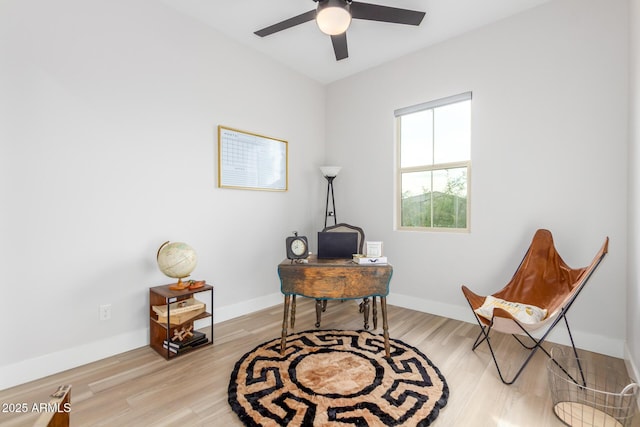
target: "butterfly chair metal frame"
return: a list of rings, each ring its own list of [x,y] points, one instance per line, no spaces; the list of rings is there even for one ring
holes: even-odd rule
[[[478,315],[475,310],[483,304],[486,298],[475,294],[466,287],[462,286],[463,293],[468,302],[481,329],[472,347],[473,352],[483,342],[487,343],[499,376],[502,382],[507,385],[513,384],[523,371],[538,349],[542,350],[554,363],[564,370],[549,352],[542,345],[547,337],[559,322],[564,321],[570,340],[574,355],[578,359],[577,351],[567,318],[567,313],[590,278],[608,251],[608,236],[599,251],[589,266],[577,269],[571,269],[564,263],[555,249],[550,231],[541,229],[537,231],[529,248],[514,275],[514,279],[530,255],[536,238],[544,238],[549,239],[550,247],[554,252],[561,265],[577,275],[572,289],[558,306],[548,313],[546,318],[535,324],[531,324],[520,322],[504,309],[495,307],[490,321]],[[514,376],[509,380],[505,378],[499,365],[490,338],[490,333],[494,330],[500,332],[509,333],[517,340],[520,345],[530,352]],[[531,333],[541,329],[548,325],[548,327],[540,338],[536,339]],[[527,345],[518,335],[526,335],[532,341],[532,345]],[[580,366],[581,381],[585,384],[584,375]],[[499,295],[501,291],[492,295]],[[507,289],[511,282],[503,290]],[[525,303],[527,301],[517,301]]]

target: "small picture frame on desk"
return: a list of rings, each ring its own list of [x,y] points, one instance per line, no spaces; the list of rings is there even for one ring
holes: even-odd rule
[[[366,251],[365,253],[367,257],[381,257],[382,255],[382,242],[380,241],[367,241],[366,244]]]

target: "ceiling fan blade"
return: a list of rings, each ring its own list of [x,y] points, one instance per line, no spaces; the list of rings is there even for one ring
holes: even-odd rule
[[[335,55],[337,61],[344,59],[348,57],[348,53],[346,33],[345,31],[344,33],[336,35],[331,36],[333,46]]]
[[[418,26],[422,21],[425,15],[425,12],[397,8],[353,1],[351,5],[351,10],[352,18],[385,22]]]
[[[316,11],[315,9],[288,19],[254,32],[257,36],[264,37],[272,34],[295,26],[315,19],[316,15]]]

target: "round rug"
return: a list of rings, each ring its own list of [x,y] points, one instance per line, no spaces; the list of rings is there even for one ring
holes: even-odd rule
[[[429,426],[447,402],[449,391],[444,377],[425,355],[415,348],[399,340],[390,339],[391,361],[385,358],[383,336],[364,331],[313,330],[289,335],[287,339],[286,355],[280,356],[280,337],[262,344],[243,356],[234,366],[228,390],[228,402],[241,420],[248,426],[276,426],[280,425],[303,426],[353,425],[362,426]]]

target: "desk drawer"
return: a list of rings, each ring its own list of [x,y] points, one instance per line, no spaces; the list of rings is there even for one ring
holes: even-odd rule
[[[316,298],[358,298],[375,295],[386,296],[388,292],[392,269],[390,265],[378,266],[354,266],[344,267],[318,266],[297,264],[279,266],[278,272],[281,280],[281,289],[284,294],[293,294]]]

